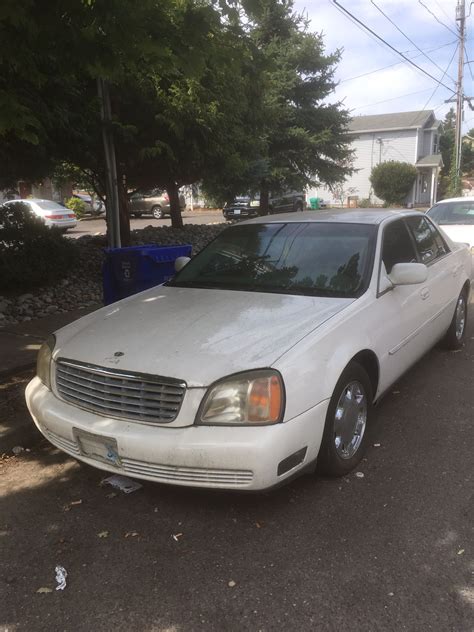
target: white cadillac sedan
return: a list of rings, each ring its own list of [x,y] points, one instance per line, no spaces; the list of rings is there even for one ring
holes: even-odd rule
[[[472,260],[466,245],[454,243],[420,212],[377,210],[331,210],[318,212],[262,217],[227,228],[167,283],[99,310],[58,331],[40,348],[37,375],[27,387],[26,400],[37,426],[52,444],[86,463],[108,471],[154,481],[190,486],[250,490],[267,489],[316,466],[329,475],[346,475],[360,460],[366,447],[374,402],[415,362],[439,341],[454,350],[464,343]]]

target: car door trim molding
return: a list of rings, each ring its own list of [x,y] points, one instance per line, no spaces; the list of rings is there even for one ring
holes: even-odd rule
[[[410,334],[397,345],[389,351],[389,356],[393,356],[400,350],[410,342],[417,336],[418,336],[425,327],[429,325],[442,315],[450,306],[450,302],[444,306],[435,314],[429,319]]]

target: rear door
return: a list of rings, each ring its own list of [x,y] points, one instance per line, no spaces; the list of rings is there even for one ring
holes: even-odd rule
[[[445,333],[451,321],[457,296],[457,285],[454,280],[462,272],[456,256],[452,253],[435,226],[424,215],[411,216],[406,219],[407,224],[415,242],[419,260],[428,267],[428,278],[422,289],[423,295],[427,334],[431,339],[433,344]]]

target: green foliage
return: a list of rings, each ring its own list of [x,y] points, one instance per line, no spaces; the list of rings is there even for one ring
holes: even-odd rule
[[[375,207],[374,203],[373,202],[370,198],[362,198],[358,200],[358,207],[361,208],[368,208]]]
[[[0,291],[21,290],[29,289],[36,286],[45,286],[65,276],[72,266],[76,263],[78,256],[77,248],[73,241],[65,238],[58,229],[47,227],[42,220],[32,215],[27,206],[19,202],[13,205],[0,205]]]
[[[65,206],[74,212],[77,218],[81,218],[86,214],[87,206],[83,199],[72,197],[65,202]]]
[[[389,161],[381,163],[373,168],[371,173],[370,180],[374,190],[375,195],[381,199],[389,205],[394,204],[399,205],[403,205],[413,185],[417,172],[415,166],[405,162]]]

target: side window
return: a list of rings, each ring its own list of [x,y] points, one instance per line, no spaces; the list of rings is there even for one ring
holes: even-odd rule
[[[402,263],[417,262],[417,257],[415,249],[407,228],[403,220],[396,220],[388,225],[383,231],[382,260],[386,269],[388,275],[396,263]]]
[[[431,221],[427,220],[427,222],[434,236],[435,242],[437,246],[437,258],[445,255],[450,251],[442,236],[437,228]]]
[[[407,218],[407,222],[415,240],[417,249],[421,260],[426,265],[447,253],[447,250],[442,239],[434,228],[423,216],[419,217],[412,216]]]

